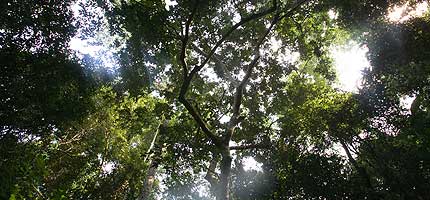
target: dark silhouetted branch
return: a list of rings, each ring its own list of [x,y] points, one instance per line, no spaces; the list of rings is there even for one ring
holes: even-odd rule
[[[203,62],[199,65],[194,68],[193,69],[190,74],[191,77],[202,69],[207,63],[208,62],[219,47],[236,29],[245,24],[253,20],[255,20],[265,16],[275,11],[276,9],[275,5],[271,7],[271,8],[261,12],[253,14],[249,16],[244,18],[240,21],[234,25],[225,33],[223,35],[221,38],[215,45],[207,55]]]
[[[230,150],[239,150],[256,149],[267,149],[271,148],[271,146],[267,144],[251,144],[247,145],[233,146],[230,146]]]
[[[196,2],[192,11],[185,24],[180,54],[180,61],[183,71],[183,81],[179,96],[179,100],[185,107],[192,116],[202,130],[204,134],[208,136],[215,145],[219,144],[218,137],[211,132],[206,124],[198,112],[185,97],[189,84],[190,86],[191,78],[188,74],[188,69],[186,61],[185,62],[187,45],[189,38],[189,32],[192,21],[196,13],[197,9],[198,2]]]
[[[265,40],[272,29],[279,20],[279,16],[280,15],[276,14],[273,19],[271,23],[271,24],[262,37],[258,41],[254,50],[254,58],[248,66],[246,70],[244,78],[242,80],[239,85],[236,89],[236,92],[234,97],[233,108],[233,113],[229,123],[228,128],[227,134],[225,137],[225,141],[230,140],[234,131],[234,127],[240,122],[239,118],[240,114],[240,106],[242,102],[242,98],[244,89],[252,73],[253,68],[256,66],[260,57],[259,52],[261,46]]]

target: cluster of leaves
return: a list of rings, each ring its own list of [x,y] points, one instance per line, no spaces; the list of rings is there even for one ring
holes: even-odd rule
[[[114,44],[126,46],[119,53],[119,77],[111,82],[98,82],[90,69],[91,61],[79,61],[68,48],[68,42],[78,28],[88,38],[97,27],[74,21],[71,9],[72,1],[56,1],[42,2],[9,0],[0,2],[0,35],[0,195],[0,199],[136,199],[149,189],[154,199],[158,191],[160,197],[168,199],[211,199],[216,189],[208,189],[208,182],[221,178],[216,176],[221,167],[211,163],[220,161],[219,149],[178,100],[181,85],[190,71],[204,62],[210,52],[212,57],[192,79],[186,95],[209,129],[217,136],[223,135],[229,124],[220,119],[233,115],[236,90],[247,65],[255,58],[254,48],[276,14],[256,18],[240,25],[212,53],[211,50],[232,27],[256,13],[268,11],[275,5],[282,13],[297,5],[296,12],[281,20],[258,50],[261,57],[243,90],[241,119],[231,139],[231,143],[257,148],[235,151],[232,169],[231,199],[425,199],[429,196],[430,170],[430,49],[426,42],[430,40],[430,15],[399,23],[386,22],[388,7],[405,4],[405,0],[311,1],[176,1],[177,5],[166,8],[165,1],[88,1],[80,4],[104,8],[111,34],[120,36]],[[363,86],[357,95],[334,89],[335,74],[329,48],[349,37],[358,37],[369,49],[368,57],[373,68],[365,70]],[[241,159],[250,155],[263,165],[261,171],[251,170],[245,171]],[[399,100],[405,96],[415,97],[409,112],[403,108]],[[154,169],[163,180],[148,187],[150,171]],[[86,17],[94,16],[89,7],[81,10]],[[161,184],[168,188],[163,191],[156,189]],[[330,17],[329,11],[337,13],[337,17]],[[412,1],[412,6],[421,1]]]
[[[12,197],[41,199],[48,198],[74,198],[117,198],[135,198],[140,194],[148,163],[144,159],[151,143],[160,121],[158,114],[163,102],[148,96],[131,97],[117,94],[111,89],[105,87],[94,92],[88,101],[93,107],[89,113],[79,120],[71,121],[66,125],[58,126],[50,123],[48,128],[43,131],[44,135],[38,137],[32,136],[33,132],[22,132],[11,128],[3,130],[10,132],[2,134],[2,152],[4,152],[2,164],[2,198]],[[13,137],[14,132],[22,138]]]
[[[37,3],[33,1],[1,1],[1,6],[4,11],[1,15],[0,52],[1,65],[0,86],[0,125],[1,129],[0,140],[1,162],[0,199],[85,199],[89,198],[108,199],[136,198],[140,194],[148,163],[143,161],[166,107],[164,102],[147,94],[132,96],[115,91],[109,86],[98,85],[99,81],[92,79],[94,75],[79,62],[68,48],[68,42],[75,33],[75,25],[71,9],[72,1],[53,1]]]

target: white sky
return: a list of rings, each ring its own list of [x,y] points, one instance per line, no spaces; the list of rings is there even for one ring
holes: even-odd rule
[[[246,171],[253,170],[261,172],[263,171],[262,169],[262,165],[264,164],[257,162],[253,157],[247,156],[249,157],[244,157],[242,161],[243,161],[243,169]]]
[[[366,68],[370,67],[370,64],[366,57],[366,53],[368,52],[368,48],[365,46],[361,46],[355,42],[351,41],[344,47],[336,47],[331,50],[332,55],[334,59],[339,82],[338,87],[345,91],[352,92],[358,92],[358,90],[361,85],[362,75],[362,71]]]
[[[423,1],[425,2],[420,3],[417,5],[415,10],[409,10],[407,9],[409,4],[406,4],[402,6],[396,6],[389,9],[390,12],[387,17],[389,21],[394,22],[399,22],[401,23],[406,21],[414,17],[422,16],[426,12],[429,10],[429,5],[427,1]]]

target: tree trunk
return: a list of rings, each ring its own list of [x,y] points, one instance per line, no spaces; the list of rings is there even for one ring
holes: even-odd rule
[[[148,170],[147,175],[144,181],[144,184],[142,192],[139,198],[137,199],[142,200],[148,200],[152,191],[155,180],[156,171],[158,166],[158,162],[155,161],[150,163],[150,166]]]
[[[348,147],[344,141],[340,140],[340,142],[344,150],[347,155],[348,159],[350,162],[356,169],[362,177],[366,184],[369,189],[373,190],[373,186],[372,186],[370,178],[368,174],[364,168],[357,163],[357,162],[352,156],[348,148]]]
[[[166,135],[167,130],[168,122],[167,120],[163,120],[163,121],[159,126],[155,134],[153,139],[147,152],[147,156],[145,157],[144,162],[149,161],[149,167],[147,171],[147,174],[145,178],[143,188],[138,200],[148,200],[152,191],[155,180],[156,171],[159,165],[161,159],[162,147],[160,140],[160,135]]]
[[[225,145],[221,153],[222,158],[221,163],[221,172],[220,176],[219,193],[217,197],[217,200],[229,200],[230,198],[230,188],[231,170],[232,156],[231,158],[230,150],[228,145]]]

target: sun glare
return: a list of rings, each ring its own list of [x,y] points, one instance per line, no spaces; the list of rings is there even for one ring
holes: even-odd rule
[[[389,21],[394,22],[398,22],[402,23],[414,17],[419,17],[424,15],[429,10],[429,6],[428,2],[424,1],[416,5],[415,9],[411,10],[409,6],[409,2],[401,6],[396,6],[389,9],[389,13],[387,17]]]
[[[258,162],[252,157],[246,157],[242,159],[243,163],[243,169],[246,171],[253,170],[257,171],[262,172],[262,166],[263,164]]]
[[[361,87],[362,71],[370,66],[369,62],[366,57],[366,54],[368,51],[367,47],[358,44],[354,42],[349,42],[348,47],[337,47],[332,50],[332,55],[335,61],[335,68],[336,66],[339,82],[338,87],[343,90],[351,92],[358,92],[358,89]]]

